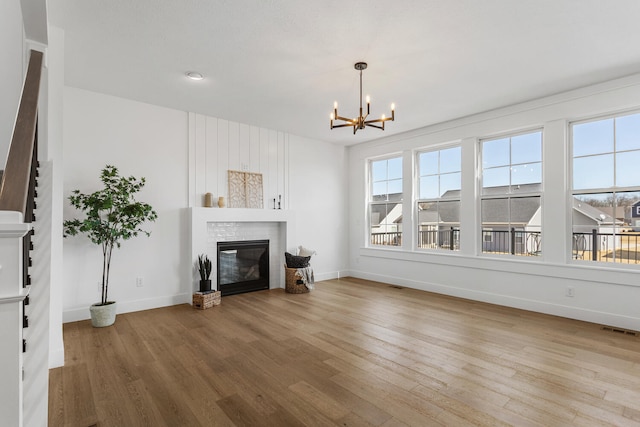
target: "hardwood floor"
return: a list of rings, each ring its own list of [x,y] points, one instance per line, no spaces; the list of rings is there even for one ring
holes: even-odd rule
[[[598,325],[348,278],[317,283],[313,293],[292,295],[278,289],[224,297],[220,306],[202,311],[184,305],[120,315],[113,327],[94,330],[88,321],[64,324],[65,366],[50,371],[49,426],[386,426],[507,426],[640,426],[640,337],[602,330]]]

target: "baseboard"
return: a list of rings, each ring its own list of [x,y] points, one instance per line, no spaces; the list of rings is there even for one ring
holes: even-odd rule
[[[141,300],[118,302],[117,314],[146,310],[191,302],[192,294],[179,294],[174,296],[157,297]],[[66,323],[90,319],[89,306],[68,309],[63,312],[63,323]],[[334,272],[315,274],[315,280],[318,281],[335,279],[345,275],[340,272]]]
[[[179,295],[157,297],[139,300],[118,302],[117,313],[119,314],[169,306],[191,302],[192,294],[177,294]],[[85,320],[90,319],[89,306],[76,308],[63,311],[63,323]]]
[[[369,273],[361,271],[350,270],[349,275],[356,278],[391,284],[441,294],[525,310],[599,324],[619,327],[636,331],[640,331],[640,318],[631,317],[557,304],[542,301],[516,297],[448,286],[427,282],[422,282],[383,275]]]
[[[60,367],[64,366],[64,349],[60,349],[52,350],[50,348],[49,355],[49,369],[57,368]]]
[[[320,281],[327,280],[337,279],[341,277],[341,272],[339,271],[334,271],[336,272],[320,273],[315,273],[314,271],[314,277],[316,282]]]

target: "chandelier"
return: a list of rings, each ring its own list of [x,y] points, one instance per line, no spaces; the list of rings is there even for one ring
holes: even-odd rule
[[[362,71],[367,68],[367,63],[363,62],[357,62],[353,67],[360,72],[360,105],[359,116],[355,118],[346,118],[338,115],[337,106],[337,102],[334,102],[334,110],[330,117],[330,129],[342,127],[353,127],[353,133],[356,134],[357,130],[370,126],[379,129],[384,130],[386,121],[394,121],[395,115],[395,104],[391,103],[391,117],[385,117],[384,113],[381,117],[382,118],[366,120],[370,112],[370,97],[366,95],[366,114],[363,116],[362,95]],[[333,123],[338,120],[345,123],[335,124]]]

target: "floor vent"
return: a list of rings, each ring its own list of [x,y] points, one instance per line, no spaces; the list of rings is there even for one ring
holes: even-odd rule
[[[403,287],[395,285],[391,285],[388,287],[395,289],[403,289]]]
[[[636,336],[636,337],[640,336],[640,332],[631,330],[628,330],[621,328],[607,326],[603,326],[601,330],[627,335]]]

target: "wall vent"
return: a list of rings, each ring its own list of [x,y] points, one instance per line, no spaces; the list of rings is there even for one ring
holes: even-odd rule
[[[640,336],[640,332],[626,329],[608,326],[602,326],[601,330],[627,335],[636,336],[636,337]]]

